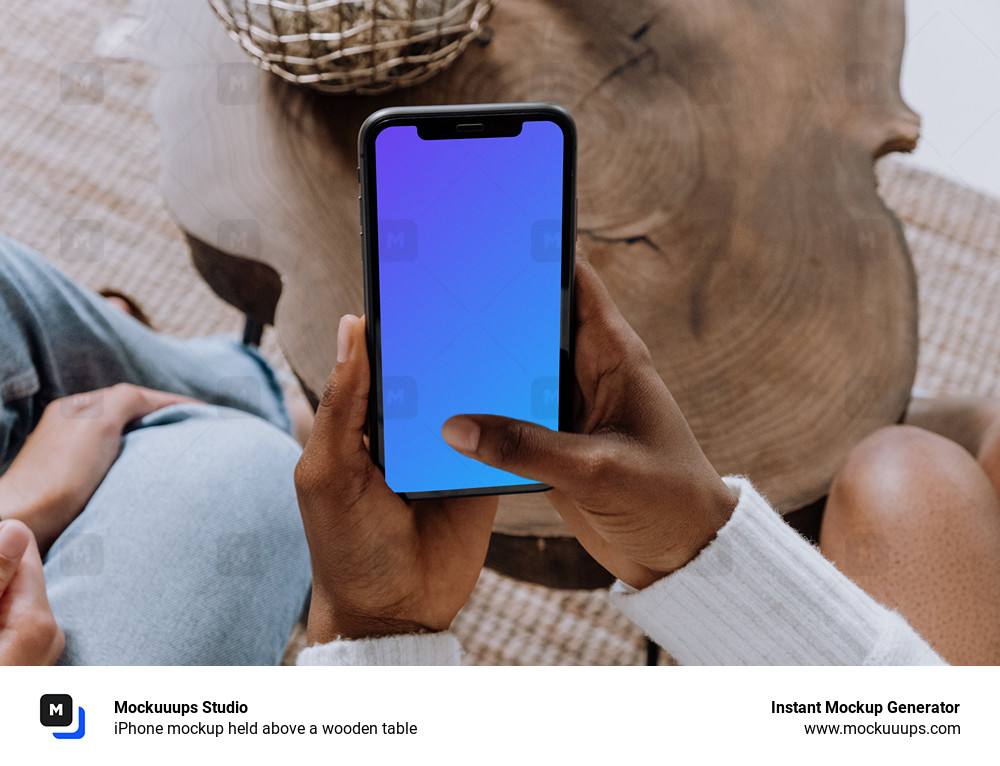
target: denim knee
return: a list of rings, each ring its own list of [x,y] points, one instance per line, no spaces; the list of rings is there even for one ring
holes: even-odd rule
[[[309,555],[295,497],[293,471],[300,449],[291,438],[267,422],[236,410],[195,404],[169,407],[141,420],[140,427],[126,435],[121,455],[85,510],[52,547],[45,564],[50,601],[68,640],[62,663],[85,664],[272,664],[277,662],[303,606],[310,580]]]

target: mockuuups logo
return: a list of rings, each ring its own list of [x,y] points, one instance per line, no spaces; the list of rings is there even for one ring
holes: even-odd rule
[[[47,694],[40,697],[40,724],[46,727],[62,728],[71,726],[73,722],[73,701],[71,695],[61,694]],[[77,726],[74,731],[63,731],[53,732],[53,736],[58,739],[81,739],[85,733],[85,712],[83,708],[78,707]]]

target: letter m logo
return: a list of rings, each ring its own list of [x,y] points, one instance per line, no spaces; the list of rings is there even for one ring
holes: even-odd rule
[[[407,376],[386,376],[383,381],[383,414],[386,419],[403,419],[416,417],[418,411],[418,391],[417,382],[414,378]]]
[[[378,245],[380,261],[411,261],[416,259],[418,255],[418,233],[415,221],[404,219],[389,219],[379,221],[378,228]]]
[[[70,695],[60,694],[47,694],[40,697],[40,722],[43,726],[52,727],[63,727],[71,724],[73,717],[73,703]]]

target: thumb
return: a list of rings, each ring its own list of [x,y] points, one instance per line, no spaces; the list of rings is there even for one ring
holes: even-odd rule
[[[19,521],[8,520],[0,523],[0,594],[6,591],[31,541],[31,534],[27,527]]]
[[[367,417],[370,382],[368,361],[365,343],[365,320],[352,315],[346,315],[341,319],[338,331],[338,360],[329,378],[318,408],[315,421],[306,450],[326,461],[344,461],[365,451],[363,441],[365,424]]]
[[[442,437],[454,450],[486,464],[557,488],[578,487],[590,478],[588,468],[594,461],[593,439],[584,435],[555,431],[534,423],[491,415],[459,415],[449,419],[442,426]]]

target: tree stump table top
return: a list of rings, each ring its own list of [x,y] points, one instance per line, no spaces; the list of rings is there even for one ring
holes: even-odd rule
[[[579,129],[578,243],[644,341],[709,458],[720,472],[747,474],[781,511],[796,509],[824,495],[847,452],[871,431],[900,419],[914,378],[917,346],[915,276],[900,225],[877,194],[872,162],[889,151],[913,149],[920,122],[899,98],[898,85],[904,34],[903,0],[775,0],[766,4],[747,0],[500,0],[488,23],[495,33],[487,44],[473,43],[452,68],[424,84],[378,96],[331,96],[292,86],[258,70],[212,14],[205,0],[161,0],[151,28],[154,55],[163,68],[152,102],[164,143],[162,186],[168,206],[193,240],[198,268],[228,301],[275,326],[282,349],[307,389],[320,393],[335,358],[339,316],[364,309],[358,212],[357,133],[367,114],[390,105],[539,101],[558,103],[572,112]],[[504,498],[497,530],[558,535],[565,530],[543,498]]]

